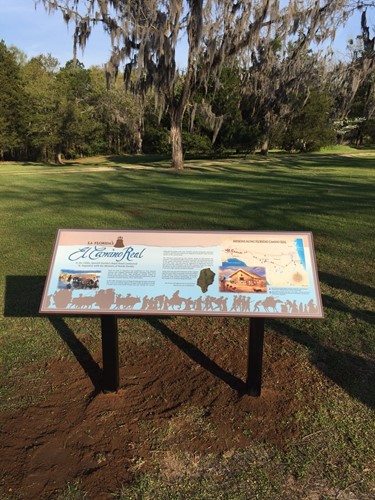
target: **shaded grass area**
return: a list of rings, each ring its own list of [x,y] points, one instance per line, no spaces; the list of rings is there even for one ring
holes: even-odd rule
[[[374,456],[373,408],[375,404],[374,383],[375,370],[373,246],[374,236],[374,151],[362,151],[360,156],[348,156],[356,151],[345,151],[343,155],[328,151],[318,155],[271,154],[269,158],[253,157],[188,161],[186,170],[179,172],[168,169],[168,160],[162,157],[104,157],[67,163],[62,167],[34,164],[0,164],[0,308],[0,398],[3,411],[34,403],[46,396],[35,391],[21,400],[12,398],[19,380],[28,380],[35,386],[44,373],[47,360],[69,357],[76,358],[89,375],[94,387],[98,385],[101,370],[89,354],[99,344],[100,328],[98,319],[73,317],[48,319],[37,314],[57,228],[219,230],[305,230],[313,232],[325,312],[325,320],[272,320],[267,327],[291,339],[301,348],[297,355],[307,370],[317,369],[330,386],[315,387],[318,412],[312,413],[308,406],[302,414],[293,416],[305,430],[303,443],[293,443],[281,453],[264,443],[255,443],[247,450],[231,452],[226,456],[201,456],[195,458],[182,453],[165,454],[153,474],[140,475],[137,483],[114,493],[119,498],[282,498],[309,486],[310,492],[321,487],[332,498],[339,491],[353,491],[358,495],[370,495],[374,485],[370,464]],[[166,325],[159,327],[160,333],[193,356],[198,357],[197,347],[177,337]],[[136,322],[131,342],[146,342],[144,326]],[[225,476],[227,486],[223,489],[222,481]],[[175,319],[176,324],[187,319]]]

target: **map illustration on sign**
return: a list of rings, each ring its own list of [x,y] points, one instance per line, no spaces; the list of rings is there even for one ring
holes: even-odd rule
[[[41,313],[76,314],[225,315],[299,317],[323,317],[321,300],[311,233],[298,233],[226,232],[69,230],[65,229],[58,232],[40,309]]]

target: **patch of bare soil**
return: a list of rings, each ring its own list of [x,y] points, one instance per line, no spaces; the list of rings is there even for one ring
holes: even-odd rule
[[[95,389],[91,379],[77,360],[53,361],[49,365],[39,388],[25,385],[19,389],[19,396],[45,393],[44,401],[0,416],[1,453],[0,458],[0,481],[2,494],[29,499],[52,498],[56,492],[78,477],[89,498],[106,499],[140,473],[152,470],[159,464],[161,455],[176,452],[226,454],[263,440],[282,449],[289,441],[297,439],[301,431],[293,416],[306,404],[314,382],[314,371],[306,371],[296,359],[293,342],[272,332],[267,333],[266,338],[262,395],[259,399],[245,395],[243,381],[246,377],[247,349],[247,334],[222,341],[219,334],[212,339],[212,347],[198,347],[190,331],[175,333],[165,325],[163,336],[155,343],[127,343],[121,347],[121,389],[116,393],[105,394]],[[92,360],[100,364],[101,354],[99,347]],[[299,395],[303,385],[305,392],[303,399]]]

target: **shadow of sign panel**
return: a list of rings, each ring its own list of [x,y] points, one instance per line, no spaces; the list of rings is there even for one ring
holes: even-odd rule
[[[45,283],[45,276],[9,275],[5,277],[5,290],[4,313],[4,317],[35,317],[39,315],[39,310]]]
[[[308,232],[232,232],[164,231],[91,230],[59,229],[39,311],[47,314],[149,315],[188,315],[311,318],[323,318],[323,312],[312,235]]]

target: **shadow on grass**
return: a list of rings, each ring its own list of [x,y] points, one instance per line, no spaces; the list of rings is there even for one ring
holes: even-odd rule
[[[218,365],[193,344],[174,332],[159,320],[155,318],[147,318],[146,321],[163,335],[163,337],[167,339],[173,343],[191,359],[213,375],[220,379],[240,394],[242,395],[246,393],[246,385],[243,381],[225,370]]]
[[[103,371],[95,361],[86,347],[75,335],[71,328],[66,323],[62,317],[54,315],[52,315],[48,318],[59,336],[66,344],[84,371],[90,379],[94,387],[94,392],[96,393],[102,391],[103,379]]]
[[[356,294],[372,298],[375,297],[375,288],[369,286],[364,284],[355,282],[355,281],[328,273],[324,272],[319,272],[319,276],[320,280],[324,282],[330,286],[334,288],[345,290]]]
[[[311,353],[311,361],[328,377],[351,395],[371,408],[375,408],[375,387],[373,383],[375,376],[375,363],[371,360],[361,356],[337,350],[332,347],[322,344],[311,335],[294,326],[290,323],[275,319],[269,319],[269,324],[279,333],[307,347]],[[4,316],[11,317],[38,317],[45,277],[41,276],[6,276],[6,283]],[[193,344],[178,335],[156,318],[144,318],[166,338],[172,342],[195,362],[230,386],[234,390],[241,394],[246,393],[246,384],[242,381],[219,366]],[[77,337],[61,316],[50,314],[49,319],[60,338],[65,342],[93,383],[95,391],[99,391],[101,387],[102,371],[92,357],[89,351]],[[335,287],[347,289],[366,296],[370,296],[373,288],[325,273],[321,273],[321,279]],[[346,312],[355,313],[370,323],[372,319],[370,313],[355,311],[347,308],[343,303],[327,302],[326,307],[337,309]]]
[[[346,305],[342,302],[326,294],[322,294],[323,304],[325,308],[329,308],[344,313],[349,314],[353,317],[366,322],[370,324],[375,324],[375,316],[374,312],[366,310],[361,310],[357,308],[351,308]]]
[[[46,277],[44,276],[6,276],[5,293],[4,316],[9,317],[37,317],[39,314],[39,307],[40,305]]]
[[[137,165],[150,167],[165,168],[171,168],[171,157],[166,155],[159,155],[155,154],[153,155],[149,155],[123,155],[109,156],[105,158],[111,162],[116,163],[122,165]]]
[[[375,387],[373,382],[375,378],[375,362],[360,356],[345,352],[340,351],[328,346],[323,345],[312,336],[288,323],[273,319],[269,322],[275,330],[281,334],[307,347],[310,351],[310,358],[312,363],[323,373],[335,383],[341,387],[352,397],[360,401],[365,404],[370,408],[375,408]]]
[[[45,280],[45,276],[6,276],[6,287],[4,316],[9,317],[39,317],[39,311]],[[58,335],[63,340],[93,384],[95,392],[100,391],[102,386],[102,370],[92,357],[85,345],[77,338],[72,330],[60,315],[49,315],[48,318]]]

